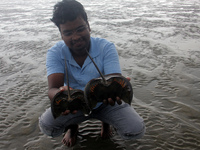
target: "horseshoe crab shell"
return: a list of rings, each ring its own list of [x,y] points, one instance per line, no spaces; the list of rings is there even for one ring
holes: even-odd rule
[[[75,110],[81,110],[84,114],[88,114],[89,112],[89,110],[85,102],[84,97],[84,92],[81,90],[70,90],[70,94],[71,100],[68,99],[68,92],[66,91],[62,91],[57,93],[52,100],[51,107],[52,112],[53,116],[55,119],[61,115],[62,113],[63,112],[68,109],[71,113],[72,112]]]
[[[125,102],[131,105],[133,94],[132,86],[128,79],[120,75],[108,75],[110,76],[105,76],[105,78],[106,82],[103,81],[101,77],[90,80],[85,87],[84,93],[85,99],[87,102],[90,108],[91,109],[95,107],[97,103],[97,102],[101,102],[105,99],[112,98],[114,101],[118,95],[118,97],[119,97]]]

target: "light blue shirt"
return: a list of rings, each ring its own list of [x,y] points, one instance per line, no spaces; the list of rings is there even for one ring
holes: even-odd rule
[[[68,47],[67,47],[63,41],[58,42],[58,43],[48,50],[47,55],[46,63],[47,71],[47,76],[48,76],[55,73],[66,73],[65,68],[65,58],[63,57],[66,57],[66,61],[67,65],[69,80],[69,86],[73,88],[73,89],[77,89],[84,90],[85,86],[91,79],[95,78],[100,77],[100,75],[92,62],[89,57],[87,57],[82,67],[79,66],[74,59],[70,52]],[[118,54],[114,45],[114,44],[104,39],[91,37],[90,42],[91,40],[91,44],[89,52],[95,62],[100,70],[104,75],[115,73],[121,73],[121,71],[119,61]],[[66,84],[66,77],[65,79],[65,86]]]

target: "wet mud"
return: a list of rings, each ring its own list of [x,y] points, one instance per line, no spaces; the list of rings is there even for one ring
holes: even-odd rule
[[[24,149],[28,150],[49,149],[59,150],[64,149],[89,150],[97,149],[136,150],[158,149],[161,150],[173,149],[177,150],[200,149],[200,4],[199,0],[130,0],[119,0],[115,1],[107,0],[80,0],[88,13],[92,36],[105,38],[115,43],[116,47],[118,51],[123,75],[131,78],[131,82],[134,94],[132,105],[135,109],[144,119],[146,126],[146,135],[141,139],[130,141],[125,141],[120,138],[114,130],[114,136],[109,140],[102,140],[100,136],[101,124],[98,120],[89,120],[81,124],[77,144],[72,148],[67,148],[61,144],[62,136],[57,138],[50,138],[40,132],[38,125],[38,117],[51,105],[47,96],[47,81],[45,63],[47,49],[54,45],[57,41],[61,40],[58,30],[50,20],[52,16],[52,9],[57,0],[8,0],[0,0],[0,7],[0,104],[0,149],[15,149],[19,150]]]

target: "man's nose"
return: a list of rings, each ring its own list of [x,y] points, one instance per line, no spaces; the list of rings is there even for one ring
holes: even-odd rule
[[[76,32],[73,33],[71,38],[73,39],[71,40],[76,40],[80,39],[81,36]]]

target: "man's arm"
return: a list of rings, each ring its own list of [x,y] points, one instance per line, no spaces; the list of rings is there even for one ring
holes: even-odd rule
[[[64,84],[64,74],[62,73],[55,73],[48,76],[48,96],[51,101],[53,98],[60,90],[59,88],[63,86]]]
[[[66,86],[64,86],[64,74],[62,73],[54,73],[56,74],[52,74],[48,76],[48,88],[49,86],[48,92],[48,96],[51,101],[52,101],[53,97],[60,91],[68,90],[68,87]],[[66,111],[62,113],[62,115],[66,115],[70,113],[71,112],[69,111],[71,110],[66,110]],[[75,110],[72,112],[71,113],[76,113],[77,111],[78,110]]]

